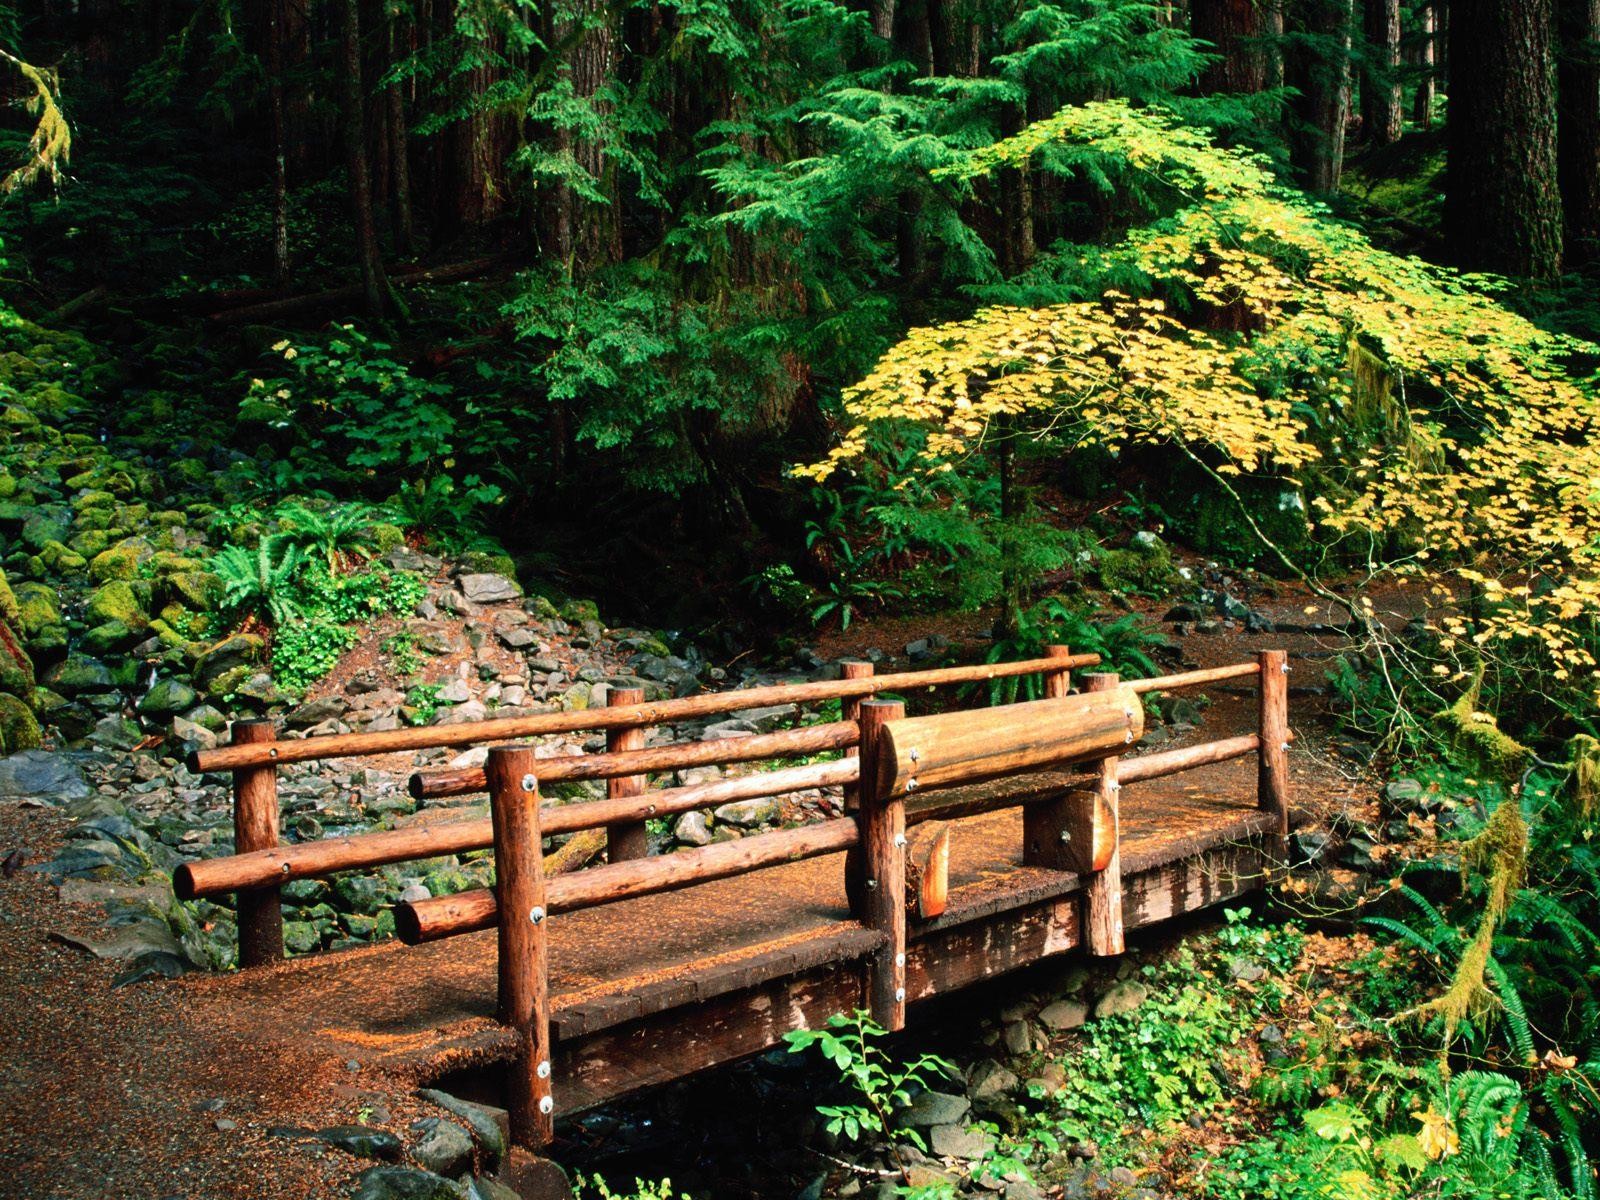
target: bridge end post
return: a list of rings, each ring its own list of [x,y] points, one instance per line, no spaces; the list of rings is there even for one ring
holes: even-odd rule
[[[647,857],[648,852],[647,828],[645,822],[630,822],[606,827],[607,859],[611,863]],[[639,751],[645,747],[646,732],[643,726],[631,726],[607,731],[607,752]],[[612,799],[640,796],[647,790],[648,778],[645,774],[612,778],[607,781],[607,796]],[[613,687],[608,690],[607,707],[641,704],[645,698],[643,689],[635,687]]]
[[[858,821],[861,844],[861,919],[865,925],[884,934],[886,940],[871,962],[869,992],[872,1017],[884,1028],[892,1031],[904,1028],[907,993],[906,984],[907,918],[905,903],[907,838],[903,797],[889,795],[880,779],[879,766],[883,725],[906,715],[903,702],[871,699],[862,703],[859,711],[861,775]]]
[[[233,810],[236,853],[241,854],[278,846],[280,817],[275,763],[234,769],[233,775]],[[280,890],[276,885],[238,891],[236,898],[239,967],[244,968],[265,965],[283,959],[284,951]],[[275,726],[270,719],[235,721],[231,727],[231,740],[234,745],[276,742]]]
[[[1258,807],[1274,817],[1273,839],[1276,858],[1281,863],[1287,861],[1290,790],[1288,766],[1290,731],[1288,716],[1288,655],[1282,650],[1259,651],[1259,722]]]
[[[494,839],[498,912],[498,1018],[520,1034],[521,1052],[509,1070],[507,1091],[512,1140],[535,1150],[553,1139],[553,1110],[548,992],[548,914],[543,873],[539,804],[534,752],[529,746],[498,746],[491,749],[486,764]]]
[[[1095,776],[1091,797],[1093,824],[1108,827],[1099,831],[1110,838],[1097,836],[1092,839],[1103,847],[1095,857],[1103,859],[1103,866],[1089,876],[1085,889],[1083,945],[1092,956],[1115,956],[1125,951],[1122,878],[1120,855],[1120,784],[1118,778],[1118,755],[1109,755],[1087,765]],[[1110,691],[1120,686],[1119,675],[1113,672],[1095,672],[1085,675],[1084,685],[1087,692]],[[1139,698],[1133,697],[1131,702],[1137,704]]]

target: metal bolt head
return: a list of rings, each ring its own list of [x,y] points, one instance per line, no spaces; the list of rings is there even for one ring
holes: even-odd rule
[[[872,877],[864,881],[864,885],[867,890],[875,890],[878,886],[878,881]]]
[[[918,789],[919,785],[917,779],[913,777],[907,780],[906,787],[906,791],[909,793]]]
[[[553,1111],[553,1099],[549,1096],[543,1096],[539,1102],[539,1110],[541,1114],[548,1115]]]
[[[522,777],[521,784],[521,789],[525,792],[533,792],[537,790],[537,782],[536,777],[532,774],[527,774]]]
[[[906,989],[902,987],[895,990],[895,999],[896,1003],[903,1003],[906,998]]]
[[[1067,844],[1071,842],[1072,838],[1071,830],[1062,829],[1058,836],[1058,840],[1063,844]]]
[[[905,834],[901,833],[894,836],[893,843],[895,847],[903,847],[907,845],[907,838]]]
[[[903,953],[897,953],[895,957],[895,965],[898,967],[904,967],[906,964],[906,955]]]
[[[911,762],[915,763],[920,761],[920,751],[916,748],[909,749],[908,757]]]
[[[531,908],[529,914],[530,921],[536,925],[542,922],[546,916],[546,911],[544,907],[535,905]]]
[[[539,1062],[536,1068],[536,1073],[539,1079],[544,1079],[549,1078],[551,1074],[551,1064],[547,1059]]]

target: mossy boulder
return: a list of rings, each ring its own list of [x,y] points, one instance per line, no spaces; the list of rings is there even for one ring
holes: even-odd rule
[[[139,703],[138,708],[141,714],[157,716],[175,715],[184,712],[194,706],[198,698],[196,691],[191,686],[179,679],[167,678],[158,681]]]
[[[21,533],[23,544],[36,551],[42,551],[50,543],[60,543],[71,533],[72,521],[66,510],[54,507],[39,508],[24,522]]]
[[[16,596],[3,570],[0,570],[0,620],[14,627],[19,626],[21,618],[20,607]]]
[[[574,624],[581,625],[587,621],[594,621],[599,622],[600,618],[597,604],[591,600],[584,600],[572,599],[562,604],[559,610],[559,616],[564,620]]]
[[[86,608],[87,618],[96,623],[119,622],[131,629],[143,629],[149,625],[150,618],[146,608],[149,601],[148,596],[141,596],[141,591],[148,592],[149,584],[139,589],[129,580],[117,579],[101,585],[90,596]]]
[[[73,534],[66,543],[68,548],[87,560],[91,560],[110,546],[112,536],[104,529],[84,529]]]
[[[398,526],[387,523],[376,523],[370,529],[371,543],[377,554],[382,555],[406,545],[404,531]]]
[[[130,580],[136,577],[142,564],[153,556],[154,550],[144,538],[127,538],[98,555],[89,563],[89,575],[92,580],[99,583],[115,580]]]
[[[85,632],[81,640],[81,646],[85,651],[98,656],[110,655],[133,648],[147,636],[145,630],[131,626],[120,620],[109,620],[96,625]]]
[[[0,694],[0,756],[11,755],[22,751],[39,748],[42,744],[41,728],[36,717],[24,702],[14,695]]]
[[[116,680],[111,670],[97,659],[84,656],[71,656],[55,666],[46,675],[43,682],[51,690],[68,697],[84,694],[99,694],[116,690]]]
[[[90,489],[81,492],[70,501],[71,506],[75,511],[80,512],[97,508],[113,508],[116,504],[116,498],[110,491]]]
[[[212,646],[201,655],[195,666],[195,680],[203,690],[216,690],[226,677],[230,677],[235,686],[249,677],[251,666],[262,659],[265,649],[264,640],[255,634],[237,633]]]
[[[59,541],[50,541],[41,549],[38,558],[44,568],[61,576],[75,575],[83,571],[88,564],[88,560]]]
[[[187,607],[201,612],[212,610],[220,604],[223,594],[223,583],[219,576],[211,572],[195,570],[172,573],[164,581],[167,591],[173,598]]]

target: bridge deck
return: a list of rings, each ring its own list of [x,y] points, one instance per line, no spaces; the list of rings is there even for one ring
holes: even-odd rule
[[[880,936],[848,919],[842,855],[835,855],[552,918],[550,991],[557,1052],[557,1110],[565,1112],[773,1044],[788,1029],[860,1003],[865,958]],[[301,959],[237,976],[187,981],[196,1001],[213,1010],[226,988],[228,1014],[239,1030],[339,1060],[354,1059],[404,1080],[427,1081],[457,1068],[488,1065],[511,1056],[515,1043],[495,1019],[497,936],[491,931],[414,947],[393,944]],[[950,910],[937,920],[912,927],[908,994],[914,1001],[1070,948],[1077,943],[1077,877],[1020,865],[1021,813],[1016,809],[957,820],[952,836]],[[1122,841],[1126,924],[1132,928],[1230,897],[1257,885],[1264,860],[1258,838],[1270,822],[1238,797],[1252,792],[1252,758],[1130,787],[1124,798]],[[669,1031],[675,1048],[670,1065],[655,1048]]]

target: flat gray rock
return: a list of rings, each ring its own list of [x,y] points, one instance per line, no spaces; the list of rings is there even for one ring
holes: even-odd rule
[[[26,750],[0,760],[0,798],[20,799],[29,798],[60,804],[84,798],[91,794],[91,789],[81,769],[68,759],[56,753],[42,750]]]

